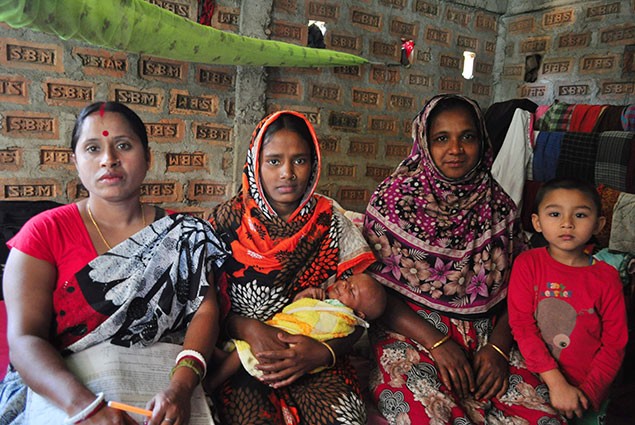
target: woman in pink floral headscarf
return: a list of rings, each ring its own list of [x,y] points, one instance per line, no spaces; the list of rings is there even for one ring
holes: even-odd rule
[[[414,121],[412,130],[414,143],[411,153],[375,191],[367,209],[364,226],[365,234],[380,260],[367,271],[391,290],[388,307],[380,325],[372,330],[371,339],[379,367],[371,380],[371,386],[380,410],[390,423],[445,424],[558,424],[562,421],[548,404],[547,388],[524,367],[521,357],[513,349],[505,305],[509,273],[514,256],[525,247],[514,203],[491,176],[492,151],[480,109],[474,101],[454,94],[433,97]]]

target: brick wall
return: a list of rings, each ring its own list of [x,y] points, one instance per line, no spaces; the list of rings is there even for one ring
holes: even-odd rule
[[[455,3],[432,0],[274,0],[268,32],[274,40],[306,44],[308,19],[327,22],[326,45],[331,48],[360,55],[372,61],[373,65],[326,68],[266,68],[267,87],[256,106],[269,112],[289,108],[305,113],[316,128],[325,156],[320,190],[350,209],[362,211],[375,187],[411,150],[410,124],[428,98],[440,92],[460,93],[475,98],[484,108],[494,101],[523,96],[545,104],[556,98],[577,103],[633,103],[633,20],[635,1],[575,2],[576,6],[559,6],[535,12],[525,10],[501,19],[499,13]],[[235,134],[251,134],[253,123],[242,125],[243,109],[237,111],[238,73],[234,67],[187,63],[112,51],[23,29],[13,29],[0,23],[0,199],[50,199],[67,203],[85,195],[70,161],[69,141],[74,119],[81,106],[95,100],[116,99],[130,105],[146,122],[152,145],[152,166],[143,189],[143,201],[204,215],[215,204],[230,197],[237,186],[246,139]],[[241,1],[220,0],[214,10],[213,26],[228,31],[239,33]],[[536,52],[544,55],[537,83],[525,84],[522,80],[525,55]],[[467,49],[477,52],[474,80],[461,78],[462,52]],[[398,65],[402,35],[416,41],[411,66],[407,68]],[[195,0],[151,0],[156,4],[188,16],[183,4],[196,4]]]
[[[73,41],[63,41],[52,36],[2,25],[0,29],[0,100],[3,104],[0,140],[0,199],[51,199],[67,203],[85,195],[70,161],[69,141],[74,117],[83,105],[99,99],[121,100],[138,112],[147,124],[152,150],[152,166],[143,189],[143,201],[202,214],[232,194],[238,177],[231,174],[234,166],[232,152],[249,141],[233,139],[236,68],[185,63],[106,50]],[[362,55],[377,64],[360,67],[269,69],[264,109],[270,112],[288,107],[305,113],[315,126],[324,149],[324,167],[320,190],[340,201],[345,207],[362,211],[374,187],[410,152],[410,122],[428,98],[441,91],[464,93],[487,105],[491,97],[491,70],[494,59],[497,14],[442,2],[415,0],[324,1],[318,0],[274,0],[270,29],[271,39],[306,45],[308,19],[323,20],[327,23],[326,47]],[[212,24],[226,31],[239,32],[240,2],[218,1]],[[470,82],[460,77],[462,52],[466,47],[477,51],[478,77]],[[411,68],[399,67],[401,36],[414,39],[416,45]],[[196,3],[191,0],[158,1],[152,2],[189,17],[184,5]]]
[[[1,107],[0,154],[0,200],[37,200],[48,199],[60,202],[71,202],[87,195],[80,183],[71,161],[70,136],[76,115],[82,107],[96,100],[117,100],[127,104],[140,115],[146,124],[151,144],[151,168],[142,189],[142,202],[156,203],[169,208],[189,211],[202,216],[216,203],[227,198],[232,184],[231,165],[233,100],[235,69],[230,67],[198,65],[139,55],[130,55],[98,48],[73,41],[63,41],[52,36],[27,30],[16,30],[2,24],[0,28],[0,96]],[[176,2],[162,2],[170,8]]]
[[[291,108],[306,113],[314,124],[321,142],[324,159],[320,191],[336,199],[347,208],[362,211],[378,183],[385,178],[411,150],[411,121],[429,98],[440,92],[462,93],[477,99],[483,107],[489,105],[493,92],[493,68],[497,31],[498,14],[447,2],[415,0],[324,1],[320,0],[273,0],[273,24],[272,39],[301,44],[306,36],[304,29],[309,19],[324,21],[327,27],[325,41],[328,48],[360,55],[373,61],[373,65],[312,69],[269,69],[269,81],[267,93],[267,111]],[[473,80],[464,80],[461,76],[463,50],[474,50],[477,54],[477,75]],[[412,66],[408,68],[399,65],[401,36],[415,40]]]
[[[527,97],[539,104],[549,104],[557,100],[568,103],[609,104],[626,104],[635,103],[635,2],[625,1],[583,1],[571,2],[567,5],[550,6],[556,1],[544,1],[538,12],[530,10],[536,5],[527,4],[512,16],[502,18],[503,25],[506,29],[506,39],[500,87],[497,88],[496,100],[503,100],[512,97]],[[523,82],[526,55],[539,54],[543,57],[536,82],[532,83]]]

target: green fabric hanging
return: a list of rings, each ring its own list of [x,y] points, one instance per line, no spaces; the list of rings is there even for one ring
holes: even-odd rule
[[[198,24],[142,0],[0,0],[0,20],[15,28],[26,28],[55,35],[63,39],[77,39],[101,47],[189,62],[224,65],[287,67],[317,67],[364,64],[369,62],[362,57],[330,50],[308,48],[282,42],[245,37]]]

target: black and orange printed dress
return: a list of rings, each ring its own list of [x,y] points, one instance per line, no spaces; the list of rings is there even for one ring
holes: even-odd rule
[[[303,115],[290,111],[282,111],[273,114],[263,120],[254,131],[243,172],[242,189],[233,199],[215,208],[210,218],[219,235],[232,250],[232,257],[225,265],[225,273],[219,284],[219,295],[222,311],[264,321],[281,311],[299,291],[311,286],[323,287],[326,282],[347,274],[361,272],[375,260],[360,231],[333,205],[333,200],[315,193],[321,164],[319,144],[312,127]],[[257,380],[242,369],[220,386],[216,398],[222,424],[312,424],[366,424],[366,414],[355,372],[346,359],[338,359],[336,367],[313,374],[308,374],[282,389],[273,389]],[[279,217],[267,201],[258,173],[258,158],[266,128],[284,113],[295,115],[305,120],[312,136],[312,173],[299,206],[286,221]]]

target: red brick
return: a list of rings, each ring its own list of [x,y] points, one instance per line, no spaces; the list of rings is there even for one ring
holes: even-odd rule
[[[617,56],[613,55],[592,55],[588,56],[583,56],[580,60],[578,73],[585,74],[599,74],[597,73],[605,74],[614,71],[617,67],[619,62]]]
[[[575,22],[575,13],[573,8],[565,8],[563,9],[558,9],[549,11],[544,14],[542,20],[542,24],[544,28],[556,28],[560,27],[569,26]]]
[[[197,1],[193,0],[145,0],[173,13],[184,18],[197,22],[198,10],[198,5]]]
[[[232,128],[228,126],[210,122],[192,122],[192,131],[195,139],[200,142],[204,142],[213,145],[228,147],[231,147],[231,140]]]
[[[478,59],[477,58],[475,62],[474,73],[478,74],[487,75],[491,75],[493,72],[493,63],[488,63]]]
[[[382,30],[382,15],[367,11],[355,8],[351,8],[349,11],[351,22],[354,25],[362,28],[369,31],[374,32],[378,32]]]
[[[93,103],[95,99],[95,94],[96,88],[94,83],[89,83],[67,79],[47,79],[41,84],[44,95],[44,100],[48,105],[57,106],[63,105],[81,108],[88,104]]]
[[[60,183],[56,180],[52,179],[35,179],[13,178],[11,179],[0,179],[0,199],[7,200],[27,200],[31,201],[40,200],[49,200],[62,196]]]
[[[183,200],[182,195],[183,191],[181,183],[174,181],[164,180],[166,181],[147,180],[142,184],[141,191],[141,200],[146,203],[154,203],[177,202]]]
[[[466,27],[470,25],[471,19],[471,15],[467,11],[448,7],[446,11],[445,18],[446,22],[451,22],[461,26]]]
[[[80,199],[87,198],[88,196],[88,192],[82,184],[79,179],[75,179],[67,184],[67,196],[70,201],[76,201]]]
[[[390,26],[389,30],[391,34],[398,36],[412,39],[416,39],[418,32],[418,27],[417,23],[407,22],[401,20],[397,18],[393,18],[390,22]]]
[[[424,87],[431,87],[432,85],[432,76],[423,75],[419,74],[410,74],[407,79],[408,84],[411,85],[419,86]]]
[[[419,0],[414,0],[413,5],[413,11],[422,15],[425,15],[433,17],[437,17],[439,14],[439,4],[431,1]]]
[[[24,148],[12,147],[10,148],[0,149],[0,171],[16,171],[22,167],[23,149]]]
[[[572,59],[569,58],[565,59],[561,58],[559,59],[555,58],[553,59],[545,60],[542,66],[542,74],[553,74],[568,73],[572,72]]]
[[[192,95],[186,90],[171,89],[170,94],[169,109],[171,114],[200,115],[213,116],[217,115],[219,107],[219,100],[218,96],[212,95]]]
[[[200,170],[204,170],[209,171],[208,162],[209,164],[208,154],[198,151],[196,152],[181,152],[167,153],[165,154],[166,162],[166,171],[171,172],[188,172]]]
[[[0,39],[0,65],[7,67],[34,69],[50,72],[60,73],[64,73],[63,56],[63,50],[61,45],[37,43],[7,38],[9,39]]]
[[[447,78],[441,78],[439,85],[441,92],[452,93],[461,93],[463,90],[463,79]]]
[[[127,56],[124,52],[112,52],[107,50],[78,47],[72,49],[73,56],[77,57],[82,65],[82,70],[85,75],[92,75],[107,76],[117,78],[123,78],[126,74],[129,68]]]
[[[497,33],[497,19],[496,15],[491,14],[483,12],[479,12],[476,14],[475,25],[475,29],[480,31],[484,31],[493,33]]]
[[[235,8],[222,6],[218,6],[212,18],[212,26],[221,30],[225,30],[234,32],[238,32],[239,28],[240,14],[240,8]]]
[[[430,63],[432,60],[432,55],[430,49],[428,48],[427,50],[423,50],[415,49],[416,55],[416,61],[420,63],[425,64]]]
[[[313,102],[327,102],[332,103],[339,104],[341,100],[341,89],[339,86],[330,84],[321,84],[311,83],[309,87],[309,100]]]
[[[372,65],[370,73],[370,81],[376,84],[383,85],[387,83],[392,84],[396,84],[400,82],[400,73],[398,69],[394,68],[390,68],[386,66],[376,65]]]
[[[406,158],[409,154],[412,147],[412,144],[396,143],[387,143],[386,148],[385,155],[388,157]]]
[[[2,134],[12,137],[43,139],[59,139],[59,123],[57,118],[45,113],[22,111],[8,111],[4,113],[4,124],[2,127]]]
[[[601,30],[599,37],[599,42],[605,44],[614,45],[618,45],[631,44],[635,43],[635,24],[626,24],[624,25],[612,25],[608,28]]]
[[[586,12],[586,18],[589,19],[597,18],[602,18],[609,15],[619,15],[620,11],[620,2],[615,2],[613,3],[598,5],[587,7]]]
[[[267,86],[267,95],[273,98],[289,98],[298,100],[302,100],[302,87],[300,81],[296,79],[270,79]]]
[[[624,77],[635,77],[635,45],[633,46],[626,46],[623,58],[622,75]]]
[[[31,81],[22,76],[18,76],[0,75],[0,102],[7,102],[17,104],[29,104],[29,85]]]
[[[477,38],[469,37],[461,35],[457,35],[457,44],[456,42],[457,47],[459,47],[470,50],[475,51],[477,51],[478,47],[478,40]]]
[[[370,140],[367,138],[360,139],[352,138],[349,145],[348,154],[354,156],[360,156],[370,158],[375,158],[377,154],[377,149],[379,142],[377,139],[373,140]]]
[[[548,93],[546,85],[524,85],[520,87],[519,94],[520,97],[525,97],[535,99],[540,99],[545,97]]]
[[[368,164],[366,168],[366,172],[365,176],[370,178],[377,182],[382,182],[386,178],[391,175],[394,169],[393,167],[386,166],[372,165]]]
[[[234,88],[236,72],[235,67],[212,67],[197,65],[196,68],[196,79],[198,83],[204,86],[212,88],[216,90],[233,90]]]
[[[426,43],[430,43],[444,46],[449,47],[451,42],[452,37],[452,33],[448,30],[432,27],[430,26],[426,28],[424,35],[424,40]]]
[[[185,206],[178,204],[173,207],[169,206],[167,209],[181,213],[188,214],[203,220],[208,220],[212,210],[211,208],[204,208],[200,206]]]
[[[404,9],[407,3],[407,0],[379,0],[381,4],[398,9]]]
[[[455,69],[460,69],[461,63],[461,58],[458,57],[445,54],[441,54],[439,57],[439,63],[440,67],[444,68]]]
[[[75,168],[72,158],[73,151],[69,148],[56,146],[40,146],[40,166],[42,169],[53,168],[57,168],[74,170]]]
[[[399,59],[400,51],[400,44],[393,42],[386,43],[383,39],[379,40],[371,40],[371,51],[373,55],[390,59],[391,60],[396,61]]]
[[[187,81],[188,77],[188,63],[170,60],[162,58],[158,58],[142,55],[139,60],[138,66],[139,76],[144,79],[162,81],[176,84]]]
[[[391,110],[396,110],[409,111],[415,109],[417,105],[414,97],[410,95],[406,94],[398,94],[394,93],[396,94],[391,94],[388,100],[388,108]]]
[[[558,37],[557,46],[558,48],[565,49],[569,51],[578,49],[589,46],[591,39],[591,31],[583,33],[571,33],[563,34]]]
[[[532,16],[522,16],[508,21],[507,28],[509,34],[531,34],[535,32],[535,18]]]
[[[340,6],[336,3],[328,3],[321,0],[320,1],[306,0],[306,14],[308,19],[315,20],[330,22],[337,22],[340,16]]]
[[[338,198],[340,199],[343,206],[352,204],[357,205],[367,204],[370,198],[370,194],[368,190],[357,187],[339,187],[339,194]]]
[[[117,84],[110,85],[109,99],[123,103],[129,106],[135,111],[146,111],[156,113],[162,112],[164,99],[165,95],[163,89],[151,88],[142,89],[125,85]]]
[[[193,180],[189,182],[188,190],[188,194],[187,196],[188,200],[203,202],[208,201],[215,201],[219,202],[229,198],[228,189],[228,183],[208,180]]]
[[[472,95],[477,96],[481,96],[488,97],[492,94],[491,86],[474,82],[473,81],[472,88],[472,92],[471,90]]]
[[[518,64],[516,65],[505,65],[503,68],[502,76],[506,79],[520,79],[523,77],[524,73],[524,64]]]
[[[146,121],[145,125],[149,140],[152,142],[166,143],[164,142],[174,142],[183,140],[185,133],[185,124],[183,120],[177,119],[160,119],[162,120],[152,122]]]
[[[485,45],[484,49],[485,53],[490,54],[495,54],[496,50],[496,42],[492,41],[485,41],[484,45]]]
[[[336,153],[340,151],[339,145],[340,147],[340,138],[336,136],[332,136],[324,136],[318,137],[320,148],[322,152]]]
[[[338,189],[331,184],[329,184],[325,186],[320,186],[316,189],[318,193],[323,195],[334,199],[336,196],[337,190]]]
[[[368,132],[376,134],[378,133],[383,134],[389,134],[396,135],[399,131],[399,123],[397,119],[393,117],[387,116],[369,116],[368,121]]]
[[[327,169],[327,176],[336,178],[340,179],[341,178],[348,178],[352,179],[356,177],[357,171],[355,165],[347,164],[328,164]]]
[[[412,119],[408,118],[409,119],[404,119],[402,123],[403,131],[402,133],[405,138],[410,138],[412,135]],[[423,98],[421,102],[421,109],[420,107],[421,110],[426,103],[427,103],[427,99]]]
[[[362,37],[338,31],[333,30],[326,33],[326,42],[327,48],[340,51],[356,54],[361,54],[363,45]]]
[[[270,28],[272,33],[270,38],[277,40],[287,41],[304,46],[307,46],[308,34],[308,26],[286,21],[274,21]]]
[[[225,98],[223,102],[223,108],[228,118],[231,118],[235,116],[235,99],[233,98]]]
[[[635,92],[635,82],[631,81],[602,81],[600,87],[600,95],[613,98],[615,97],[620,98],[626,95],[633,95]]]
[[[297,1],[295,0],[274,0],[273,5],[274,11],[283,11],[289,13],[293,13],[297,11]]]
[[[336,130],[352,132],[357,132],[361,130],[361,114],[354,112],[346,112],[330,111],[328,122],[328,126]]]
[[[539,53],[547,51],[549,47],[549,42],[552,37],[535,37],[533,38],[529,38],[520,42],[520,53]]]
[[[358,80],[361,79],[361,67],[358,65],[354,65],[350,66],[341,66],[333,67],[332,70],[333,74],[340,78],[345,78],[354,79]]]
[[[375,90],[364,88],[357,87],[353,87],[351,91],[351,97],[353,106],[370,107],[376,108],[383,107],[383,92],[379,90]]]
[[[558,96],[563,97],[586,96],[591,95],[591,89],[589,84],[568,84],[566,85],[559,85],[557,89]]]

